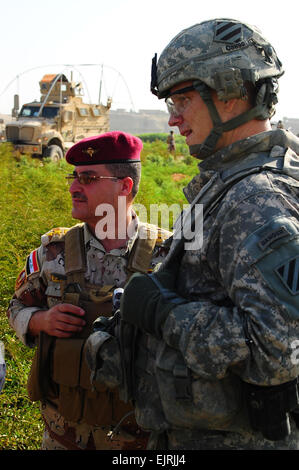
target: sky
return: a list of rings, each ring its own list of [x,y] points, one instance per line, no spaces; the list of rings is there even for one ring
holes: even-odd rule
[[[0,0],[0,36],[1,52],[0,97],[0,114],[9,114],[13,106],[13,95],[19,93],[21,104],[40,98],[38,81],[47,73],[64,73],[70,79],[72,71],[74,80],[83,82],[86,102],[98,102],[99,94],[104,105],[108,96],[112,96],[112,109],[124,108],[128,110],[153,109],[166,110],[163,100],[159,101],[150,91],[150,80],[151,60],[156,52],[159,56],[164,48],[177,33],[194,24],[214,18],[232,18],[258,26],[275,49],[286,71],[280,81],[279,103],[274,119],[299,118],[297,77],[298,71],[298,18],[294,0],[286,0],[282,3],[253,0],[246,2],[231,0],[211,0],[207,2],[196,0],[50,0],[46,1],[36,0]]]

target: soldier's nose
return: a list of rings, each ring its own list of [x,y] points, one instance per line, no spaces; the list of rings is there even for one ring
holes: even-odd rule
[[[176,115],[174,114],[170,114],[169,116],[168,125],[171,127],[175,126],[179,126],[182,123],[183,119],[182,115],[180,114]]]

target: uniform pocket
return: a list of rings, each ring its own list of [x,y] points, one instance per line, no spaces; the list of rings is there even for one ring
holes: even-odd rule
[[[83,348],[85,340],[83,339],[56,339],[56,342],[53,355],[53,369],[52,376],[54,381],[60,385],[63,385],[71,387],[75,387],[79,385],[80,381],[80,372]]]
[[[241,383],[239,379],[231,374],[221,380],[206,380],[193,374],[186,364],[180,352],[163,344],[157,355],[156,376],[162,404],[163,411],[167,421],[173,426],[190,428],[190,427],[206,429],[226,429],[232,424],[240,410],[241,406]]]

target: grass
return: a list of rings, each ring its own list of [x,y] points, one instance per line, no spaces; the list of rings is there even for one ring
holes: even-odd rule
[[[27,378],[30,368],[33,351],[22,344],[8,324],[6,310],[13,293],[16,277],[23,267],[27,254],[40,244],[40,236],[52,228],[59,226],[70,226],[78,222],[71,218],[71,202],[68,192],[68,187],[64,176],[73,169],[64,160],[58,163],[42,161],[25,156],[13,158],[11,146],[2,143],[0,151],[0,267],[2,275],[0,279],[0,340],[4,342],[7,371],[5,385],[0,397],[0,450],[39,450],[43,429],[38,403],[33,403],[28,399],[26,387]],[[176,154],[172,155],[168,153],[164,137],[156,135],[149,140],[143,135],[144,147],[142,154],[142,179],[139,192],[135,202],[143,205],[149,210],[150,204],[177,204],[181,206],[186,203],[182,189],[197,171],[197,161],[189,157],[187,148],[180,139],[177,144]]]

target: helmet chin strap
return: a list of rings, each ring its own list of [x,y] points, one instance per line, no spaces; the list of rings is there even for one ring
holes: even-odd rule
[[[263,115],[265,120],[268,116],[268,109],[264,103],[263,99],[266,93],[266,86],[262,86],[256,101],[256,106],[228,121],[222,122],[212,97],[211,90],[204,82],[196,81],[192,84],[198,92],[208,108],[212,121],[214,127],[208,136],[202,144],[189,145],[189,149],[191,155],[202,160],[215,153],[216,146],[219,139],[223,133],[234,129],[251,120]]]

